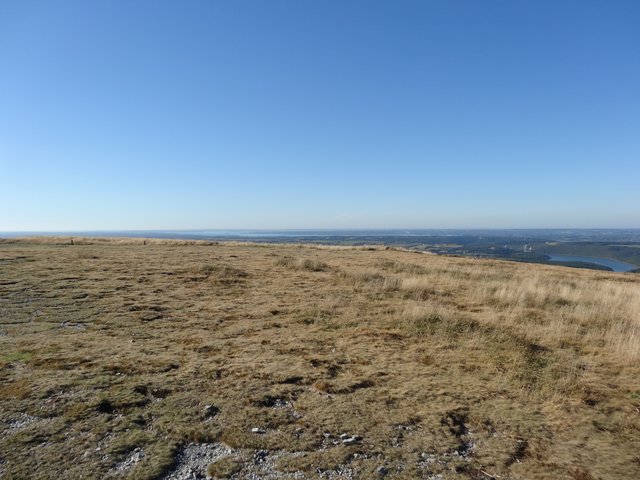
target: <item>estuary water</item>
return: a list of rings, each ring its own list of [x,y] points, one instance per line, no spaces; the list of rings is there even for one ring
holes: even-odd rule
[[[582,256],[575,256],[555,254],[547,254],[552,262],[577,262],[590,263],[605,266],[610,268],[615,272],[627,272],[639,268],[638,266],[628,263],[605,258]]]

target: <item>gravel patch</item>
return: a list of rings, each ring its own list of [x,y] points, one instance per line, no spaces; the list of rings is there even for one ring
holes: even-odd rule
[[[143,450],[140,448],[136,448],[129,454],[127,458],[115,465],[112,472],[117,474],[122,475],[130,470],[139,462],[143,459],[145,455]]]
[[[292,458],[305,454],[301,452],[293,452],[241,449],[232,449],[220,443],[202,444],[191,443],[183,447],[176,459],[176,468],[164,476],[162,480],[185,480],[208,479],[207,469],[210,464],[229,456],[237,458],[242,466],[240,471],[232,477],[253,480],[298,479],[305,478],[303,472],[286,473],[277,470],[276,465],[280,458]]]
[[[201,444],[191,443],[184,446],[177,456],[175,469],[162,478],[165,480],[180,480],[209,478],[206,474],[208,465],[222,458],[234,454],[233,450],[219,443],[207,444]]]

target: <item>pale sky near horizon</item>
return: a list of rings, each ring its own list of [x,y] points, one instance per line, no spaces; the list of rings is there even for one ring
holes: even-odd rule
[[[0,0],[0,231],[235,228],[491,228],[563,227],[640,228],[640,2],[635,0],[605,1],[496,0],[384,1],[111,1],[107,2]]]

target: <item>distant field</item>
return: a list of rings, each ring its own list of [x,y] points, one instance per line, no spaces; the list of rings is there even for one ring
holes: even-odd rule
[[[23,479],[95,478],[166,479],[215,477],[219,478],[568,479],[640,479],[640,276],[492,260],[447,257],[382,247],[332,247],[131,239],[50,239],[0,241],[0,478]]]

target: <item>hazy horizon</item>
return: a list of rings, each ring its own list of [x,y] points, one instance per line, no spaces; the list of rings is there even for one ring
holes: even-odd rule
[[[121,237],[130,236],[137,237],[146,236],[159,238],[174,235],[178,238],[201,237],[260,237],[264,238],[282,236],[309,237],[318,236],[387,236],[391,237],[432,236],[462,236],[485,235],[489,237],[514,236],[522,235],[542,238],[546,235],[548,239],[560,234],[567,234],[589,238],[598,238],[608,234],[613,235],[618,239],[623,238],[625,234],[632,234],[633,237],[640,236],[640,228],[539,228],[532,227],[528,228],[315,228],[251,229],[247,228],[229,229],[124,229],[102,230],[42,230],[0,231],[0,237],[13,237],[25,235],[42,236],[52,235],[101,236],[116,236]]]
[[[435,232],[559,232],[567,231],[572,232],[618,232],[636,231],[640,232],[640,228],[634,227],[616,227],[612,228],[602,227],[581,227],[577,228],[567,227],[511,227],[507,228],[491,227],[465,227],[401,228],[368,228],[364,227],[350,228],[345,227],[339,228],[322,227],[318,228],[220,228],[152,229],[97,229],[31,230],[0,230],[0,235],[27,234],[85,234],[116,233],[122,234],[131,233],[191,233],[198,234],[255,233],[259,234],[266,233],[292,232],[297,233],[335,233],[341,232],[356,233],[388,233],[392,231],[394,235],[411,234],[421,234]]]
[[[11,1],[0,4],[0,177],[0,232],[165,230],[406,229],[640,228],[640,127],[640,4],[633,1],[447,2],[283,1],[193,2],[183,5],[162,1],[88,3],[72,0],[58,3]]]

